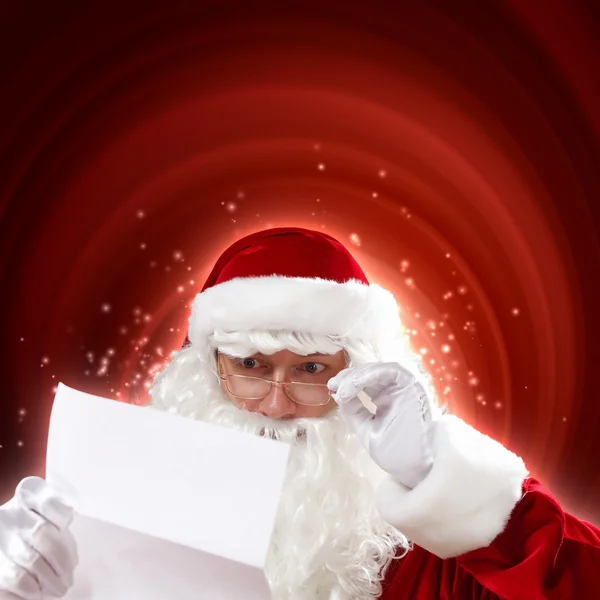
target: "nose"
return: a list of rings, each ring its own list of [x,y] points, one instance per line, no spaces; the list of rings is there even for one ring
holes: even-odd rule
[[[265,416],[275,419],[281,419],[290,418],[294,416],[296,412],[296,405],[287,394],[283,384],[273,384],[269,393],[261,402],[256,411]]]

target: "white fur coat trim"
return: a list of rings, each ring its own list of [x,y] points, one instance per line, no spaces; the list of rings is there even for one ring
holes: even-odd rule
[[[398,528],[411,541],[443,559],[460,555],[472,550],[488,546],[504,529],[515,506],[522,496],[522,484],[528,473],[522,459],[491,438],[477,431],[455,416],[445,415],[434,422],[434,461],[432,469],[424,480],[412,490],[389,478],[381,483],[377,493],[377,507],[384,520]]]
[[[390,292],[374,284],[367,285],[355,280],[344,283],[320,279],[296,278],[277,276],[237,278],[214,286],[197,295],[193,303],[189,324],[188,336],[193,345],[205,345],[207,337],[216,331],[283,330],[347,337],[375,342],[382,337],[396,336],[400,331],[401,325],[397,303]]]

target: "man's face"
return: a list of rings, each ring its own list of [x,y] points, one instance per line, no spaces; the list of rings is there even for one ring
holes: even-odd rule
[[[306,395],[324,398],[325,404],[312,406],[295,402],[283,385],[271,385],[270,391],[261,399],[245,399],[231,393],[223,378],[220,383],[224,391],[234,404],[239,408],[275,419],[310,418],[323,416],[335,406],[335,402],[328,396],[324,387],[330,379],[347,366],[346,354],[343,350],[333,355],[324,354],[298,355],[286,349],[273,354],[265,355],[258,353],[242,359],[218,354],[218,367],[222,377],[237,375],[256,377],[278,382],[296,382],[304,384],[322,384],[318,386],[297,386]],[[295,393],[292,388],[291,395]]]

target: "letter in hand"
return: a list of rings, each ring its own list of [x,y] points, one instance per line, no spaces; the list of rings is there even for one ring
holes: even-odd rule
[[[73,518],[73,511],[45,481],[38,477],[29,477],[20,482],[12,499],[0,508],[0,600],[42,600],[47,596],[60,597],[64,596],[73,583],[73,573],[78,561],[76,543],[68,528]]]

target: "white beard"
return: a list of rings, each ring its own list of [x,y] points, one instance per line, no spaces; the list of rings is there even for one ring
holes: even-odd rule
[[[274,600],[366,600],[379,597],[384,572],[395,555],[402,556],[408,548],[407,538],[380,518],[375,508],[374,492],[376,484],[383,474],[374,464],[339,412],[334,410],[324,417],[278,421],[239,409],[231,402],[214,382],[204,378],[202,398],[198,398],[197,386],[194,399],[189,385],[182,386],[174,393],[179,369],[175,366],[161,375],[152,391],[153,403],[159,408],[250,433],[272,437],[291,444],[289,467],[265,568]]]

